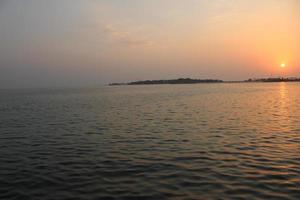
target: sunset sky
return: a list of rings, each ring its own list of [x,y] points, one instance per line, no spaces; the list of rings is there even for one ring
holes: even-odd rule
[[[300,76],[300,0],[294,0],[28,0],[24,1],[14,0],[0,0],[0,88],[99,85],[111,82],[123,82],[148,79],[166,79],[182,77],[201,78],[216,78],[226,80],[242,80],[255,77],[284,76]],[[284,63],[286,68],[279,67]]]

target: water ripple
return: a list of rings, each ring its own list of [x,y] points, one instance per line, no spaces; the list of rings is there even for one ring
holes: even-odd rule
[[[67,90],[30,90],[6,92],[0,95],[0,199],[112,199],[268,199],[280,199],[295,200],[300,198],[300,85],[295,83],[287,84],[212,84],[175,86],[105,87],[97,89]]]

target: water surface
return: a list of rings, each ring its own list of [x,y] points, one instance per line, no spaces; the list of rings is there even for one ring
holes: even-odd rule
[[[0,90],[0,199],[28,199],[32,200],[63,199],[300,199],[300,83],[245,83],[243,84],[215,84],[105,87],[89,89],[64,89]]]

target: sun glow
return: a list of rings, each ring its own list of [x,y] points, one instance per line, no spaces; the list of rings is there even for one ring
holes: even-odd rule
[[[286,64],[285,63],[281,63],[280,67],[283,68],[287,67],[286,66]]]

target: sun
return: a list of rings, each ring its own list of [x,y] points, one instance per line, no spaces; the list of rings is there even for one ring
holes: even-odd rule
[[[285,63],[281,63],[280,67],[283,68],[287,67],[286,66],[286,64]]]

